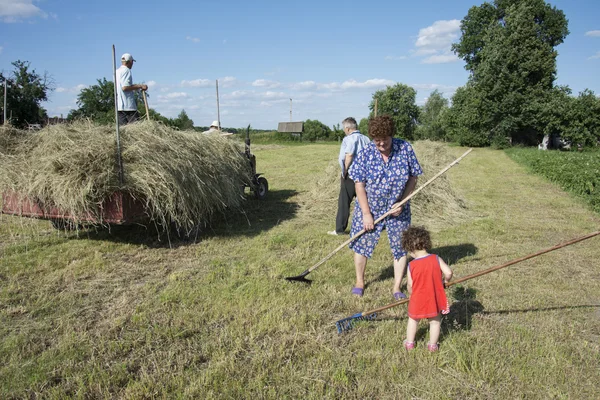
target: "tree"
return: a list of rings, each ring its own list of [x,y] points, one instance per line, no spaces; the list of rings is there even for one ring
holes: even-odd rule
[[[577,144],[584,146],[594,146],[600,143],[600,98],[596,97],[593,91],[585,89],[577,98],[573,100],[570,115],[570,119],[571,123],[568,129],[561,134],[563,138]]]
[[[322,140],[328,139],[332,131],[328,126],[317,120],[305,120],[304,125],[303,140],[307,140],[311,141]]]
[[[345,136],[345,134],[339,123],[335,125],[333,125],[331,134],[331,138],[332,140],[341,141]]]
[[[6,79],[8,88],[6,99],[8,112],[8,116],[12,111],[12,118],[11,122],[15,127],[24,128],[29,124],[41,124],[47,117],[46,110],[41,106],[41,102],[46,101],[49,93],[54,90],[52,80],[46,71],[43,75],[38,74],[35,70],[30,69],[30,63],[26,61],[18,61],[12,63],[15,69],[10,76],[5,76],[0,72],[0,79],[3,84]],[[2,90],[1,97],[1,105],[4,101],[4,91]]]
[[[500,147],[512,142],[534,144],[544,130],[545,122],[540,114],[541,106],[551,94],[556,74],[556,52],[554,47],[561,43],[568,33],[567,22],[563,12],[547,4],[542,0],[495,0],[493,4],[485,3],[479,7],[472,7],[461,23],[462,36],[459,42],[453,45],[453,49],[466,63],[466,67],[470,72],[468,92],[477,96],[478,101],[466,101],[472,107],[476,107],[472,111],[480,117],[479,130],[470,134],[481,137],[476,142],[489,142]]]
[[[361,133],[365,135],[368,135],[368,118],[362,118],[359,123],[359,124],[358,128]]]
[[[553,48],[562,43],[569,32],[566,18],[563,12],[541,0],[494,0],[493,4],[486,2],[480,6],[473,6],[461,22],[461,30],[462,34],[459,42],[452,45],[453,51],[466,62],[465,68],[473,73],[482,61],[481,52],[489,42],[489,30],[495,27],[507,28],[507,18],[514,10],[524,6],[530,9],[529,16],[536,26],[536,37],[542,42]]]
[[[173,119],[173,125],[179,129],[182,130],[193,130],[194,128],[193,120],[190,119],[186,112],[182,109],[178,116],[174,121]]]
[[[77,97],[77,104],[79,108],[76,110],[71,110],[68,115],[67,119],[72,120],[80,118],[88,118],[101,124],[110,124],[115,122],[114,93],[114,85],[112,81],[107,81],[106,78],[96,80],[98,84],[87,87],[81,90]]]
[[[104,124],[115,124],[114,83],[102,77],[102,79],[97,79],[97,84],[88,87],[81,90],[77,97],[77,104],[78,108],[69,112],[67,119],[71,121],[80,118],[88,118],[97,123]],[[153,109],[149,108],[150,119],[161,122],[169,126],[177,126],[176,120],[165,117]],[[139,114],[145,116],[145,105],[140,101],[136,101]]]
[[[418,133],[418,138],[421,138],[435,140],[442,140],[446,139],[446,130],[443,121],[443,113],[447,111],[448,107],[448,100],[436,89],[431,93],[424,106],[423,106],[419,115],[420,124],[417,131]]]
[[[419,114],[419,109],[415,102],[416,96],[416,90],[404,84],[398,83],[393,86],[389,86],[384,90],[379,90],[375,92],[369,107],[373,114],[375,106],[375,99],[378,103],[378,115],[388,115],[393,118],[396,128],[396,136],[408,139],[413,139],[415,129]]]

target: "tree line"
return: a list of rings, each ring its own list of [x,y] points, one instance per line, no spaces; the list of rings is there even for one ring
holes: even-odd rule
[[[504,147],[515,144],[532,145],[539,144],[544,136],[559,137],[566,141],[585,147],[598,145],[600,140],[600,100],[593,91],[586,89],[574,97],[569,87],[555,85],[557,48],[568,35],[568,22],[563,12],[542,0],[496,0],[470,8],[461,22],[461,38],[451,46],[456,55],[464,61],[469,74],[466,84],[458,88],[449,100],[437,90],[433,91],[423,106],[416,106],[416,89],[401,83],[374,92],[369,107],[369,118],[374,115],[376,103],[378,114],[392,115],[397,127],[396,136],[410,140],[423,139],[450,141],[466,146],[487,146]],[[47,72],[41,75],[30,69],[29,62],[16,61],[13,76],[0,78],[9,82],[8,108],[14,111],[13,124],[22,127],[29,123],[38,123],[48,117],[41,105],[53,87]],[[77,108],[69,113],[68,119],[88,118],[101,123],[114,123],[113,83],[103,78],[97,84],[81,90],[77,98]],[[304,123],[303,140],[341,140],[344,135],[339,124],[330,127],[320,121],[308,119]],[[180,129],[194,129],[193,122],[184,110],[175,118],[167,118],[150,108],[150,118]],[[358,128],[364,133],[368,133],[368,118],[362,118]],[[142,115],[146,112],[140,100],[139,110]],[[194,127],[202,131],[207,127]]]

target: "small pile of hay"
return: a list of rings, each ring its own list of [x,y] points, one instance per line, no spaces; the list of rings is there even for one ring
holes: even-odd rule
[[[165,226],[172,222],[182,229],[189,230],[208,222],[214,213],[240,207],[244,198],[242,187],[251,181],[250,165],[241,145],[220,136],[178,131],[156,122],[142,122],[122,127],[120,132],[124,178],[122,186],[119,181],[115,132],[113,127],[96,125],[89,122],[78,122],[67,125],[51,125],[34,134],[22,136],[23,140],[12,148],[10,157],[4,156],[0,165],[0,173],[8,178],[0,180],[0,191],[11,190],[28,198],[38,200],[44,207],[55,207],[78,220],[78,216],[92,215],[101,224],[100,204],[114,192],[121,191],[129,194],[144,204],[148,217]]]
[[[415,196],[411,202],[412,220],[413,224],[425,225],[428,229],[437,230],[447,228],[467,218],[467,207],[465,202],[453,189],[448,176],[452,169],[443,174]],[[443,169],[453,162],[456,158],[449,153],[446,144],[426,140],[413,143],[415,153],[424,172],[419,178],[418,187],[426,182]],[[461,168],[458,164],[452,168]]]
[[[461,221],[465,218],[467,209],[465,202],[453,190],[446,172],[427,187],[418,193],[411,201],[412,219],[413,223],[424,225],[431,229],[436,230],[444,228]],[[310,193],[310,200],[304,207],[318,209],[317,204],[327,203],[331,205],[321,210],[322,218],[330,218],[332,212],[337,209],[337,204],[340,182],[340,167],[337,161],[332,160],[325,169],[324,173],[317,178],[314,187]],[[423,174],[419,177],[417,189],[456,159],[449,153],[445,144],[431,141],[419,141],[412,144],[419,162],[423,170]]]

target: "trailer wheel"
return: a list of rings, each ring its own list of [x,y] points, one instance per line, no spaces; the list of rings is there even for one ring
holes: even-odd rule
[[[268,183],[267,179],[263,177],[259,177],[257,180],[257,184],[255,190],[254,189],[254,194],[256,198],[262,200],[266,198],[267,197],[268,187]]]

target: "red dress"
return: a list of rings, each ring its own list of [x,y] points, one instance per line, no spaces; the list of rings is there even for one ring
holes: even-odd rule
[[[449,308],[448,301],[445,292],[442,277],[442,273],[437,255],[433,254],[428,255],[414,260],[409,263],[409,266],[412,279],[412,293],[409,301],[408,312],[409,317],[416,320],[426,318],[431,318],[441,314],[449,314]]]

